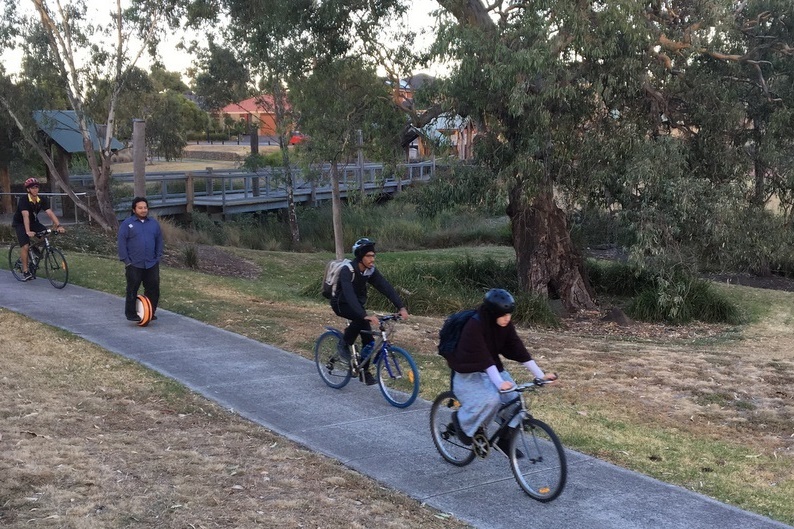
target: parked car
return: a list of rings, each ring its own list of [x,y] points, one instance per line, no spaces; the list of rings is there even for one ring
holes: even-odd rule
[[[297,145],[302,143],[308,140],[308,136],[303,134],[298,131],[293,131],[289,141],[289,145]]]

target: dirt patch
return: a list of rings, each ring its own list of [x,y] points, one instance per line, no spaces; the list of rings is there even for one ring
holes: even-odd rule
[[[173,267],[182,269],[193,268],[206,274],[247,279],[258,279],[262,269],[256,264],[222,248],[206,245],[195,245],[191,247],[185,246],[173,249],[167,249],[163,259],[163,264]],[[194,248],[197,252],[197,267],[188,266],[188,258],[186,254],[190,248]]]

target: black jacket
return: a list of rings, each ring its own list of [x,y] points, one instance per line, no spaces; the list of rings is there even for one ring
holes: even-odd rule
[[[497,325],[494,317],[481,306],[477,310],[477,314],[466,322],[463,328],[460,339],[454,353],[447,358],[449,366],[455,371],[461,373],[468,373],[484,371],[493,364],[501,371],[505,370],[499,355],[521,363],[531,360],[531,356],[519,336],[512,322],[505,327]]]
[[[352,260],[353,273],[346,266],[341,269],[339,277],[339,286],[336,291],[336,296],[330,300],[332,304],[345,305],[360,318],[364,318],[368,315],[365,308],[367,299],[367,288],[370,284],[385,296],[399,309],[403,307],[403,302],[393,287],[377,269],[373,268],[371,274],[366,269],[363,274],[359,268],[359,259]]]

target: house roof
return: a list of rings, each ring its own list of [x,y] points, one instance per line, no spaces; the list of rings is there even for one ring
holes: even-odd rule
[[[33,116],[40,130],[46,134],[65,151],[69,153],[85,152],[81,133],[75,111],[71,110],[42,110],[34,111]],[[101,145],[97,131],[98,126],[89,120],[88,125],[92,143],[95,151],[101,150]],[[119,150],[123,148],[123,144],[113,137],[111,143],[111,150]]]
[[[268,113],[272,113],[274,105],[273,96],[264,94],[263,95],[257,96],[238,102],[232,103],[224,107],[220,112],[227,114],[247,114]]]

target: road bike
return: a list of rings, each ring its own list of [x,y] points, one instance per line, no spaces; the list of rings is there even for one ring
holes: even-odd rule
[[[28,269],[35,279],[39,270],[43,269],[46,276],[51,284],[56,288],[61,289],[65,287],[68,282],[69,271],[67,263],[62,251],[50,243],[49,236],[59,233],[50,229],[46,229],[35,234],[39,241],[31,241],[29,248],[28,263]],[[9,267],[15,278],[19,281],[25,281],[21,258],[21,247],[17,244],[13,244],[9,250],[8,257]]]
[[[452,416],[458,411],[460,404],[451,390],[440,393],[433,402],[430,413],[430,428],[434,444],[443,458],[455,466],[466,466],[477,457],[484,458],[493,450],[508,456],[513,475],[524,492],[540,502],[550,502],[559,496],[565,487],[567,476],[566,456],[560,440],[549,425],[533,417],[529,411],[525,396],[552,381],[536,379],[532,382],[518,385],[505,393],[516,391],[518,396],[500,407],[495,424],[496,430],[490,437],[486,429],[480,428],[472,438],[472,445],[466,445],[458,438]],[[505,446],[502,440],[507,441],[508,450],[504,452],[499,446]]]
[[[415,362],[409,353],[390,342],[397,322],[401,317],[396,314],[378,316],[379,330],[371,332],[376,340],[361,350],[354,345],[350,347],[351,353],[349,362],[339,356],[339,345],[343,337],[343,332],[333,327],[326,327],[326,331],[317,339],[314,349],[315,362],[320,376],[327,385],[336,389],[344,387],[352,377],[360,377],[370,364],[376,367],[376,378],[382,394],[391,405],[400,408],[408,407],[415,401],[419,392],[419,372]]]

